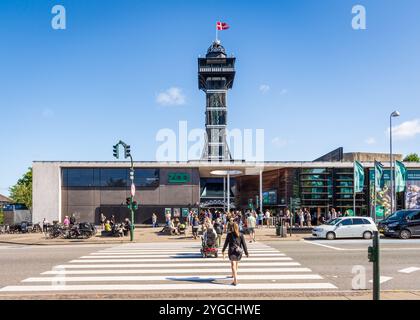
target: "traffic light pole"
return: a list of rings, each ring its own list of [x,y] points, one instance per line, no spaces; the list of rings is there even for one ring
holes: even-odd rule
[[[134,241],[134,217],[133,200],[133,196],[131,196],[130,199],[130,206],[131,216],[130,233],[130,241]]]
[[[131,194],[130,201],[131,220],[130,229],[130,241],[134,241],[134,198],[133,194]],[[131,166],[130,171],[133,174],[130,174],[131,184],[134,184],[134,171],[133,160],[131,154],[130,155]]]
[[[120,140],[117,144],[113,146],[113,156],[118,159],[119,157],[119,148],[118,148],[121,144],[124,148],[124,157],[126,158],[130,158],[131,165],[130,168],[131,191],[131,195],[129,199],[130,199],[128,204],[127,202],[128,208],[129,208],[131,213],[130,234],[130,241],[134,241],[134,210],[137,209],[137,204],[134,200],[135,191],[134,176],[134,167],[133,160],[131,155],[130,146]],[[127,200],[128,202],[128,197]]]

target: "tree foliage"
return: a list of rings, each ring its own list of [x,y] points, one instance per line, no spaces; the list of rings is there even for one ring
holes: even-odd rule
[[[408,154],[404,159],[404,161],[409,162],[420,162],[420,158],[418,154],[416,153],[410,153],[412,154]]]
[[[27,172],[22,176],[15,185],[10,188],[10,198],[16,203],[25,204],[28,208],[32,209],[32,168],[29,168]]]

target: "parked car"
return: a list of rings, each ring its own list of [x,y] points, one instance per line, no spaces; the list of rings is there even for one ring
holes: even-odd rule
[[[312,235],[319,238],[324,238],[330,240],[338,238],[358,238],[371,239],[374,231],[378,231],[377,227],[372,219],[368,217],[341,217],[332,220],[322,225],[315,227],[312,231]]]
[[[400,210],[395,212],[383,220],[378,223],[378,228],[380,232],[389,237],[398,237],[402,239],[408,239],[414,236],[420,236],[420,209],[416,210]]]

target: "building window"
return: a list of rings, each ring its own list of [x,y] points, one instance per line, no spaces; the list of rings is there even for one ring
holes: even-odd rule
[[[128,186],[128,170],[126,169],[101,169],[101,187],[124,187]]]
[[[134,182],[137,187],[158,187],[159,185],[159,169],[135,169],[135,175]]]
[[[62,174],[62,185],[65,187],[91,187],[95,186],[96,181],[95,180],[94,168],[69,168],[67,169],[63,169]]]
[[[125,168],[62,168],[62,183],[63,187],[85,187],[122,188],[130,187],[131,183],[129,177],[129,169]],[[148,168],[146,169],[135,169],[135,178],[134,182],[137,187],[155,187],[159,186],[159,169]]]

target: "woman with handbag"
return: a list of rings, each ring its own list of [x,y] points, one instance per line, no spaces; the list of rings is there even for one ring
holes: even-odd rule
[[[249,256],[245,240],[243,235],[239,231],[239,227],[237,223],[230,222],[228,226],[228,233],[226,237],[222,252],[224,260],[225,256],[225,251],[228,246],[228,256],[231,263],[232,274],[233,280],[232,285],[237,286],[237,280],[238,264],[242,257],[244,252],[247,257]]]

